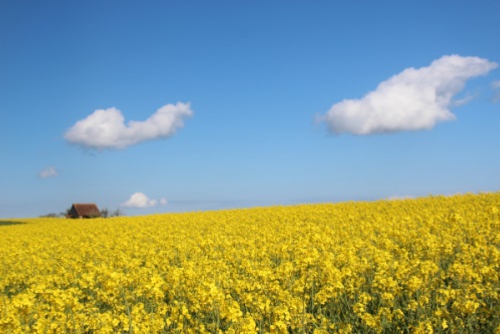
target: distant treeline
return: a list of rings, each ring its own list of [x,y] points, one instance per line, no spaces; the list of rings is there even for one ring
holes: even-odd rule
[[[102,218],[115,217],[122,216],[124,215],[123,211],[118,208],[115,210],[110,212],[107,208],[105,208],[100,210],[101,216]],[[44,218],[55,218],[59,217],[60,218],[64,218],[68,216],[70,212],[71,208],[69,208],[64,211],[57,213],[50,213],[38,216]]]

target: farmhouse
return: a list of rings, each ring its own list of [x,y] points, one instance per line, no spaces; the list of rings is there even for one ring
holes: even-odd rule
[[[68,215],[67,213],[67,218],[94,218],[101,217],[101,214],[96,204],[90,203],[74,203],[69,211]]]

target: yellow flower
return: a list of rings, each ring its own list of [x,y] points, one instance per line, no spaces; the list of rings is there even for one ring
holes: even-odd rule
[[[469,327],[484,333],[500,332],[493,320],[500,308],[497,265],[500,261],[500,222],[499,217],[500,193],[426,197],[412,200],[338,203],[170,214],[74,221],[65,219],[21,219],[26,224],[0,227],[0,333],[119,333],[133,331],[137,333],[252,333],[323,332],[349,333],[363,327],[372,331],[394,333],[411,330],[417,333],[429,333]]]

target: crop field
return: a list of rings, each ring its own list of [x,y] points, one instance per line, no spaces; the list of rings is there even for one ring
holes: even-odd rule
[[[305,205],[84,220],[73,220],[58,218],[10,219],[0,225],[0,333],[496,333],[500,333],[500,193],[488,193],[387,201]]]

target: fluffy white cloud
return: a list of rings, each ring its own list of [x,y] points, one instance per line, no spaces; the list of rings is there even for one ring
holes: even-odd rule
[[[48,178],[58,176],[59,174],[58,170],[54,167],[52,166],[45,168],[37,174],[41,178]]]
[[[135,192],[137,193],[132,194],[130,198],[126,202],[122,203],[122,206],[126,207],[135,208],[145,208],[152,207],[157,205],[157,201],[152,199],[150,199],[144,194],[140,192]]]
[[[499,101],[500,101],[500,80],[492,82],[491,86],[494,91],[493,102],[495,103]]]
[[[99,149],[121,149],[144,141],[168,137],[172,135],[179,129],[183,127],[185,118],[193,115],[190,104],[178,102],[176,105],[170,104],[164,106],[159,109],[150,117],[144,121],[130,121],[126,124],[123,116],[119,109],[113,108],[102,110],[97,110],[87,117],[79,121],[65,133],[64,137],[68,142],[90,148]]]
[[[377,88],[360,99],[344,100],[333,105],[329,111],[319,119],[327,124],[329,131],[336,134],[349,133],[360,135],[429,129],[435,126],[437,122],[454,120],[455,116],[449,109],[453,104],[452,97],[463,89],[468,79],[485,74],[498,66],[496,63],[477,57],[464,57],[456,55],[449,55],[433,61],[430,66],[417,69],[409,68],[379,84]],[[457,105],[465,101],[458,101]]]
[[[162,205],[166,205],[168,202],[166,198],[162,198],[158,201],[153,199],[149,199],[146,195],[140,192],[135,192],[137,193],[132,194],[129,199],[125,202],[120,205],[122,206],[132,208],[147,208],[157,206],[158,204]]]

